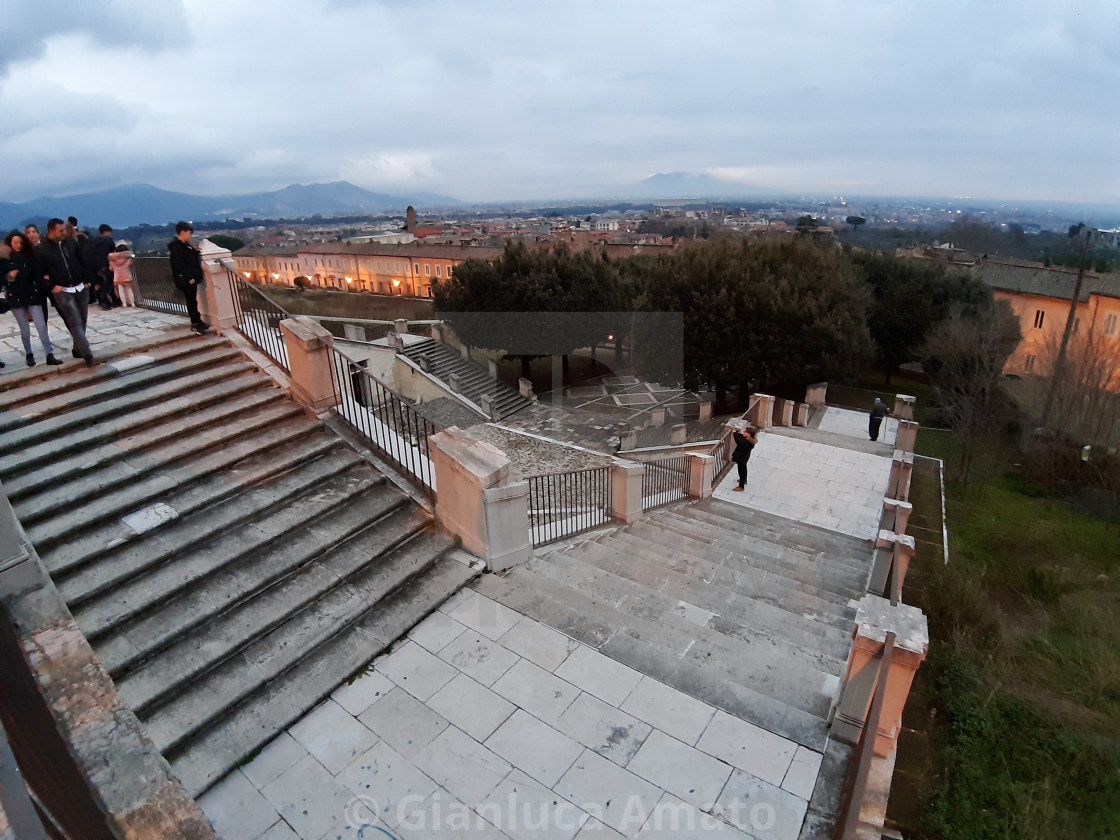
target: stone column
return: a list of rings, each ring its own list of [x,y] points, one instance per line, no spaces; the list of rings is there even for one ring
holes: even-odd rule
[[[367,341],[368,338],[365,326],[355,324],[347,323],[343,325],[345,339],[355,341]]]
[[[524,397],[528,399],[535,399],[535,397],[531,381],[521,376],[518,380],[519,393]]]
[[[891,595],[891,577],[892,567],[900,592],[904,583],[906,574],[915,550],[915,541],[913,537],[881,529],[876,542],[874,558],[867,592],[889,599]]]
[[[637,438],[636,432],[631,430],[620,434],[620,440],[619,451],[627,451],[636,448]]]
[[[498,379],[497,364],[495,360],[491,359],[492,360],[488,360],[488,373],[491,379]]]
[[[651,417],[651,425],[656,426],[662,426],[664,423],[666,414],[664,408],[659,408],[651,411],[650,415]]]
[[[908,502],[913,466],[913,453],[896,449],[893,456],[891,470],[888,482],[887,494],[892,498]]]
[[[872,693],[878,680],[879,667],[887,633],[892,631],[896,636],[881,720],[874,744],[874,751],[877,756],[887,756],[895,745],[901,726],[901,716],[916,670],[927,655],[929,643],[926,617],[918,608],[900,603],[892,607],[886,599],[869,594],[859,602],[853,634],[854,642],[843,679],[841,697],[833,716],[831,736],[852,745],[857,742],[869,712]]]
[[[465,548],[485,560],[490,571],[501,571],[528,559],[532,552],[529,531],[528,506],[529,486],[511,467],[508,457],[495,447],[456,427],[452,427],[429,438],[430,452],[436,475],[436,518],[441,527],[460,538]]]
[[[713,406],[713,401],[710,399],[702,399],[699,403],[699,420],[702,421],[710,420],[712,418]]]
[[[793,422],[795,426],[806,427],[808,422],[808,416],[809,406],[804,403],[797,403],[794,410],[794,415]]]
[[[901,420],[913,420],[914,416],[914,405],[916,402],[916,397],[908,395],[896,394],[893,416]]]
[[[206,278],[206,283],[198,297],[198,303],[202,317],[218,334],[237,329],[237,318],[233,300],[234,291],[227,267],[233,270],[234,264],[231,252],[212,243],[207,238],[200,243],[199,249]]]
[[[401,334],[408,334],[408,320],[403,318],[399,318],[394,320],[394,331]]]
[[[612,462],[610,471],[611,489],[611,517],[629,524],[641,518],[643,514],[642,503],[642,478],[645,472],[645,465],[627,460],[617,459]]]
[[[439,324],[434,324],[430,326],[430,337],[437,342],[442,343],[444,342],[443,327]]]
[[[901,420],[899,424],[895,445],[897,449],[909,453],[913,453],[916,445],[916,437],[919,425],[918,423],[908,420]]]
[[[703,499],[711,496],[714,473],[715,457],[708,455],[691,453],[687,457],[688,478],[687,493],[689,497]]]
[[[280,328],[287,352],[290,374],[291,390],[293,397],[316,412],[320,413],[340,403],[340,395],[335,390],[331,364],[330,351],[334,337],[317,322],[308,316],[295,316],[280,322]]]
[[[820,407],[826,405],[826,398],[828,382],[821,382],[807,386],[805,402],[810,406],[815,407]]]
[[[686,424],[674,424],[670,430],[670,445],[681,445],[686,442],[687,432],[687,428]]]
[[[779,419],[778,425],[785,427],[789,427],[793,425],[793,413],[794,405],[793,401],[782,399],[777,407]]]
[[[905,534],[910,516],[912,512],[912,504],[906,501],[890,498],[883,498],[883,514],[881,518],[881,530],[888,530],[900,534]]]
[[[758,429],[770,428],[773,411],[774,396],[762,394],[753,394],[752,399],[757,398],[754,408],[747,413],[747,419],[750,424]]]

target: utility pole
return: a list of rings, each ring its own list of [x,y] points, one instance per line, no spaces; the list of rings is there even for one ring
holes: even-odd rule
[[[1084,276],[1088,249],[1092,232],[1092,228],[1086,228],[1075,287],[1061,343],[1051,376],[1051,380],[1043,410],[1041,425],[1044,430],[1048,427],[1048,422],[1054,399],[1064,366],[1068,345],[1076,318],[1076,309],[1079,302]]]

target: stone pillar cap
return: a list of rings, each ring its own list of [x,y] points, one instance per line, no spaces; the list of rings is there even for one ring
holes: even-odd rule
[[[901,400],[905,402],[916,402],[917,397],[910,395],[900,394],[896,394],[896,399]]]
[[[913,453],[897,449],[896,449],[893,456],[893,460],[911,464],[913,463]]]
[[[890,498],[884,498],[883,502],[885,506],[892,506],[904,509],[912,509],[913,506],[911,502]]]
[[[892,606],[887,599],[870,594],[863,597],[858,605],[856,617],[856,634],[858,638],[885,643],[887,632],[896,633],[896,647],[917,654],[923,655],[928,651],[929,641],[927,618],[918,607],[901,603]]]
[[[456,464],[482,488],[491,487],[509,478],[513,477],[509,458],[492,444],[478,439],[465,430],[453,426],[429,438],[430,443],[451,457]]]
[[[878,541],[887,543],[896,542],[913,550],[916,546],[915,540],[913,536],[901,534],[886,530],[880,530],[878,536]]]

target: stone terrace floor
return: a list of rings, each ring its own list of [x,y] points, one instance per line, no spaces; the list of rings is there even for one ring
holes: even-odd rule
[[[121,307],[105,312],[94,304],[89,310],[87,326],[87,338],[96,359],[99,349],[118,344],[140,342],[159,338],[161,331],[171,327],[181,327],[189,324],[187,317],[140,308]],[[26,370],[25,353],[20,337],[18,325],[12,313],[0,315],[0,360],[7,366],[0,371],[0,376]],[[48,333],[56,354],[62,361],[69,361],[74,343],[59,314],[48,307]],[[32,350],[38,366],[46,370],[45,355],[34,326],[30,324]]]

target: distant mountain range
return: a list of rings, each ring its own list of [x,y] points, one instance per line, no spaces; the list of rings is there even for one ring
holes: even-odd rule
[[[344,181],[323,184],[291,185],[275,191],[235,195],[203,196],[166,191],[147,184],[133,184],[85,194],[57,197],[43,197],[20,203],[0,202],[0,230],[23,225],[26,221],[75,215],[82,227],[94,227],[105,222],[119,229],[140,224],[164,225],[183,219],[194,222],[252,218],[300,218],[317,214],[328,216],[369,213],[376,214],[389,212],[402,215],[409,204],[419,208],[460,206],[461,202],[450,197],[428,193],[416,193],[400,196],[371,192]]]
[[[683,172],[659,173],[647,178],[627,190],[627,198],[672,200],[693,199],[745,198],[757,198],[761,192],[739,182],[723,180],[709,175]]]

